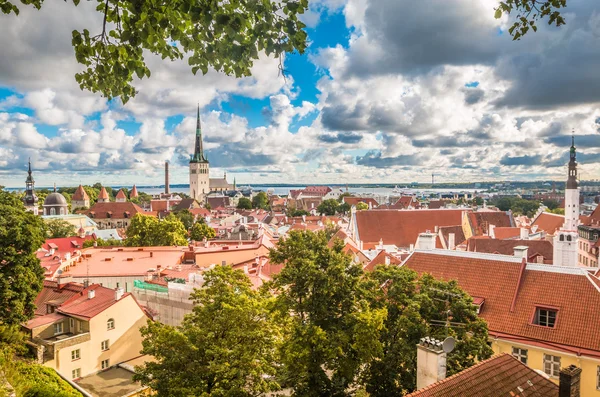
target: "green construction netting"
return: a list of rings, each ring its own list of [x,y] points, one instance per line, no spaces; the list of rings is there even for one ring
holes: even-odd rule
[[[155,292],[168,293],[168,288],[166,287],[154,284],[147,283],[143,281],[138,280],[134,280],[134,288],[139,288],[139,289],[155,291]]]

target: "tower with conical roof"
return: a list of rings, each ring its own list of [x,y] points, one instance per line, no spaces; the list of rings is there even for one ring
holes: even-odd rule
[[[89,196],[81,184],[80,184],[74,194],[72,195],[71,200],[72,207],[73,209],[78,208],[89,208],[90,204],[90,200]]]
[[[189,175],[190,197],[202,202],[210,191],[209,166],[209,162],[204,153],[203,148],[200,114],[199,106],[198,105],[197,116],[197,122],[195,138],[194,153],[190,158],[189,167]]]
[[[36,216],[38,213],[38,198],[35,192],[34,186],[35,182],[32,175],[31,162],[29,159],[28,168],[28,175],[26,179],[26,186],[25,197],[23,198],[23,202],[27,210],[33,212]]]
[[[564,208],[565,212],[564,224],[555,234],[553,246],[553,261],[555,265],[564,266],[578,266],[578,238],[579,210],[579,191],[577,177],[577,172],[576,149],[573,135],[572,140],[572,144],[570,148],[570,158],[568,166],[568,177],[565,190],[565,204]]]

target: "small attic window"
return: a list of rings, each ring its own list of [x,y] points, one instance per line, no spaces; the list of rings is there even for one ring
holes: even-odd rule
[[[540,307],[536,307],[536,309],[533,320],[533,324],[541,326],[550,328],[554,328],[556,323],[557,315],[558,310],[549,308]]]

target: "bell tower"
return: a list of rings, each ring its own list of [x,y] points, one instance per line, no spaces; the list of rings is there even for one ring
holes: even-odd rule
[[[35,187],[34,189],[35,182],[32,175],[31,165],[31,161],[29,159],[28,168],[28,175],[26,179],[26,186],[25,197],[23,198],[23,202],[25,206],[28,211],[32,211],[36,215],[38,215],[38,198],[35,192]]]
[[[579,213],[579,191],[577,177],[577,172],[576,149],[573,135],[572,140],[572,145],[570,148],[570,158],[568,166],[568,177],[565,189],[565,213],[564,224],[556,233],[553,244],[553,261],[555,265],[564,266],[578,266],[578,235]]]
[[[199,105],[198,106],[194,153],[190,158],[189,167],[189,173],[190,197],[191,197],[201,202],[205,200],[206,194],[210,193],[209,178],[209,162],[203,151],[203,147],[201,127]]]

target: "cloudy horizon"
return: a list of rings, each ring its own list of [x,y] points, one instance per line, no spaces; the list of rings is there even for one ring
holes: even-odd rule
[[[0,62],[0,186],[23,187],[30,157],[37,186],[73,186],[98,182],[108,185],[162,185],[164,161],[170,161],[171,184],[188,183],[187,163],[193,150],[197,103],[201,108],[204,142],[214,178],[225,173],[240,184],[279,183],[301,184],[388,183],[429,182],[433,172],[439,182],[466,182],[504,180],[565,180],[571,131],[575,132],[581,180],[600,179],[600,4],[592,0],[570,0],[563,14],[568,24],[557,29],[541,22],[537,31],[514,43],[506,32],[512,21],[494,18],[495,0],[455,0],[451,6],[444,0],[311,0],[311,11],[302,17],[308,25],[309,47],[305,55],[291,54],[285,57],[286,79],[279,74],[279,60],[263,57],[255,64],[252,77],[237,79],[212,71],[204,76],[192,74],[186,61],[161,61],[159,57],[145,56],[153,77],[135,82],[139,94],[125,105],[79,89],[73,76],[79,69],[71,45],[71,30],[87,27],[92,31],[100,27],[101,17],[92,2],[83,2],[77,7],[65,2],[45,3],[39,12],[21,4],[21,16],[0,14],[0,41],[4,50]]]

